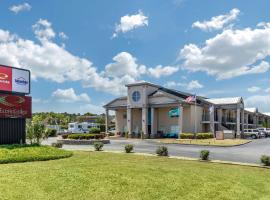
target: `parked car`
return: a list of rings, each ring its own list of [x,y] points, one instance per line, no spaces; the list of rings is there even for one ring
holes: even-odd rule
[[[266,128],[262,127],[257,129],[259,130],[259,131],[264,133],[265,135],[265,137],[269,137],[270,135],[270,128]]]
[[[254,129],[244,129],[244,136],[247,137],[251,137],[252,139],[256,139],[262,137],[259,131],[260,130]]]

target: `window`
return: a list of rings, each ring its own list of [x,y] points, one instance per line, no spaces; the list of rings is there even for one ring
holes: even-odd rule
[[[81,127],[82,129],[82,125],[78,125],[79,130]]]
[[[132,94],[132,99],[134,102],[138,102],[140,99],[140,95],[139,91],[134,91]]]

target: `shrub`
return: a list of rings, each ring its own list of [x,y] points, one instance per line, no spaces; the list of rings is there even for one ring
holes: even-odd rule
[[[201,160],[208,160],[209,158],[210,151],[208,150],[203,150],[200,152],[200,156]]]
[[[63,139],[67,139],[69,134],[63,134],[62,137]]]
[[[62,148],[63,144],[59,142],[55,142],[57,143],[52,143],[51,146],[58,148]]]
[[[100,124],[100,132],[105,132],[106,130],[106,126],[104,124]]]
[[[266,166],[270,166],[270,156],[262,155],[260,159],[261,159],[261,163],[262,163]]]
[[[159,146],[156,151],[156,154],[159,156],[168,156],[168,148],[165,146]]]
[[[93,128],[95,127],[89,129],[89,134],[99,134],[101,132],[100,128]]]
[[[182,133],[181,135],[180,133],[180,138],[183,139],[194,139],[195,138],[195,134],[191,133]]]
[[[67,151],[62,149],[55,148],[50,146],[37,145],[39,144],[29,145],[26,144],[22,145],[1,145],[0,148],[0,156],[1,154],[0,160],[0,164],[9,163],[29,162],[34,161],[39,161],[52,160],[70,157],[73,153],[71,151]]]
[[[125,147],[125,152],[127,153],[131,153],[133,151],[134,145],[130,144],[126,144]]]
[[[82,140],[98,139],[102,139],[104,138],[104,134],[71,134],[67,135],[68,140],[69,139]]]
[[[209,139],[214,137],[212,133],[197,133],[196,135],[196,139]]]
[[[95,150],[97,151],[101,151],[104,145],[102,142],[95,142],[94,145]]]
[[[40,144],[42,138],[46,138],[45,130],[45,126],[42,124],[41,123],[32,121],[32,122],[27,125],[27,132],[26,134],[27,140],[28,138],[31,144],[34,143]]]
[[[45,130],[45,133],[46,137],[55,137],[57,134],[57,130],[55,129],[51,129],[49,128]]]

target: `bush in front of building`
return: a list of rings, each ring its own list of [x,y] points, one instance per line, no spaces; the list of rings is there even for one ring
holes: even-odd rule
[[[196,139],[210,139],[214,137],[212,133],[197,133],[196,135]]]
[[[125,147],[125,152],[127,153],[131,153],[133,151],[134,145],[132,144],[126,144]]]
[[[95,150],[97,151],[101,151],[104,145],[102,142],[95,142],[94,145]]]
[[[209,160],[209,156],[210,152],[209,150],[203,150],[200,152],[200,156],[201,160]]]
[[[195,134],[193,133],[181,133],[180,135],[180,139],[194,139],[195,138]]]
[[[70,134],[67,136],[67,139],[84,140],[95,139],[102,139],[104,138],[104,134]]]
[[[264,164],[266,166],[270,166],[270,156],[264,155],[262,155],[260,159],[262,164]]]
[[[62,137],[63,139],[67,139],[69,134],[63,134]]]
[[[156,154],[159,156],[168,156],[168,148],[165,146],[159,146],[156,150]]]
[[[101,132],[100,128],[93,128],[95,127],[89,129],[89,134],[99,134]]]
[[[57,133],[57,130],[55,129],[47,128],[45,131],[46,138],[47,137],[56,137]]]

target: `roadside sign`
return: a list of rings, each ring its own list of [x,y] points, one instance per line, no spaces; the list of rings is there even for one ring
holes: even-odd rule
[[[28,96],[24,96],[5,94],[0,94],[0,118],[31,118],[32,116],[32,98]]]
[[[0,65],[0,91],[15,93],[29,94],[30,92],[30,71],[28,70]]]

